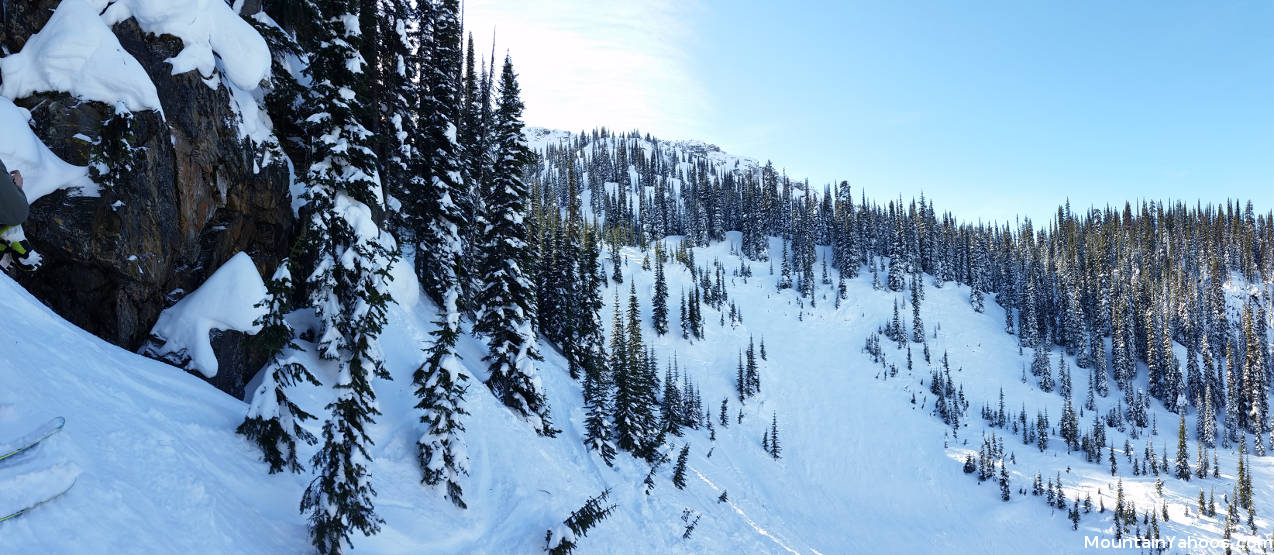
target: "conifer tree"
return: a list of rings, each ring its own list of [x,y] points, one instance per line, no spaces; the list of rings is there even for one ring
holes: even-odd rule
[[[1185,410],[1180,410],[1180,420],[1178,432],[1178,444],[1176,458],[1175,476],[1179,479],[1188,481],[1191,475],[1191,471],[1189,465],[1186,441],[1186,437]]]
[[[413,59],[415,49],[406,28],[420,18],[416,7],[406,0],[385,0],[378,5],[361,0],[359,48],[367,78],[369,95],[356,104],[360,119],[372,134],[371,148],[378,160],[385,196],[386,211],[382,225],[400,238],[407,236],[398,207],[404,195],[412,152],[407,140],[417,134],[413,114],[418,104],[418,90],[412,81],[418,77]]]
[[[382,208],[383,197],[377,159],[364,123],[348,100],[368,90],[362,57],[354,46],[360,29],[338,24],[342,21],[359,21],[359,4],[348,0],[324,0],[301,5],[314,19],[310,65],[304,70],[311,80],[305,133],[324,140],[313,142],[304,184],[303,231],[298,247],[303,259],[314,261],[303,286],[307,305],[315,310],[319,357],[336,362],[338,396],[325,408],[331,412],[322,429],[323,444],[310,461],[317,474],[302,496],[301,511],[309,516],[311,541],[320,553],[341,553],[353,530],[369,535],[378,532],[381,521],[372,506],[375,493],[369,477],[371,440],[364,430],[378,413],[371,383],[372,376],[388,378],[378,340],[390,298],[386,282],[397,253],[392,238],[382,232],[371,217]]]
[[[660,404],[661,414],[661,420],[660,429],[679,438],[683,435],[681,429],[684,420],[683,411],[683,404],[691,404],[686,401],[692,402],[689,390],[683,393],[679,388],[677,382],[677,376],[672,373],[671,365],[665,374],[663,396]]]
[[[255,392],[247,415],[236,431],[258,445],[271,474],[279,472],[285,468],[296,474],[304,469],[297,459],[296,440],[312,445],[318,440],[300,424],[315,417],[295,404],[287,395],[287,389],[303,381],[316,386],[320,384],[303,364],[291,357],[289,351],[299,350],[294,340],[295,332],[284,318],[291,308],[289,297],[293,291],[289,262],[286,258],[266,286],[268,295],[258,306],[266,311],[255,323],[262,327],[255,337],[260,349],[273,354],[262,372],[262,382]]]
[[[1063,354],[1059,353],[1058,371],[1059,381],[1059,391],[1060,395],[1069,400],[1072,393],[1072,381],[1070,369],[1066,362]]]
[[[1007,502],[1011,499],[1009,483],[1009,478],[1005,464],[1003,459],[1000,459],[1000,464],[999,483],[1001,496],[1001,500]]]
[[[787,289],[793,287],[792,268],[792,263],[788,248],[788,243],[785,239],[783,243],[781,266],[781,276],[777,286],[779,290]]]
[[[464,54],[464,65],[460,91],[460,104],[456,124],[460,174],[465,190],[471,194],[469,199],[462,199],[457,203],[461,210],[478,216],[467,237],[463,237],[467,252],[479,243],[482,224],[481,215],[485,208],[482,204],[482,189],[494,161],[489,142],[491,132],[490,117],[490,83],[491,77],[483,67],[481,82],[475,64],[475,50],[473,36],[471,32],[468,37],[468,46]]]
[[[653,356],[647,356],[641,339],[640,320],[635,285],[631,284],[626,326],[619,322],[618,298],[616,302],[616,329],[620,333],[627,332],[627,338],[613,336],[613,340],[623,347],[612,350],[622,356],[613,367],[615,375],[614,417],[617,446],[649,460],[656,456],[656,449],[659,443],[657,436],[657,420],[654,415],[658,404],[656,394],[658,383],[653,364]]]
[[[462,283],[467,279],[463,274],[463,238],[469,234],[471,222],[458,203],[458,199],[469,198],[460,174],[460,161],[456,118],[461,95],[457,87],[461,69],[461,32],[458,0],[427,0],[421,3],[422,19],[419,25],[412,28],[417,36],[415,40],[422,52],[420,58],[419,131],[406,198],[401,199],[407,227],[416,231],[416,272],[426,293],[442,308],[456,302],[458,307],[465,302]]]
[[[776,460],[780,458],[781,453],[781,449],[778,437],[777,420],[776,413],[772,413],[772,425],[770,430],[769,453]]]
[[[1041,340],[1036,346],[1034,350],[1035,354],[1032,365],[1032,372],[1040,377],[1040,389],[1045,392],[1051,392],[1054,388],[1055,384],[1047,355],[1047,349]]]
[[[1060,433],[1066,442],[1068,451],[1079,449],[1079,426],[1076,414],[1072,407],[1069,397],[1065,397],[1064,402],[1063,413],[1059,425],[1060,429]]]
[[[689,445],[687,442],[680,451],[675,464],[672,480],[674,485],[677,489],[684,489],[686,485],[686,470],[689,453]]]
[[[483,198],[485,228],[481,235],[483,260],[482,284],[476,300],[475,332],[488,338],[489,350],[483,360],[489,363],[489,374],[486,385],[500,401],[528,420],[538,434],[551,436],[556,434],[549,416],[549,408],[534,361],[541,360],[536,348],[536,334],[532,327],[535,316],[534,290],[523,269],[530,266],[526,224],[529,192],[521,177],[531,155],[523,133],[522,112],[523,107],[511,59],[506,56],[500,80],[500,95],[494,119],[493,144],[495,158]]]
[[[401,204],[406,227],[415,232],[416,272],[426,293],[439,305],[440,315],[426,351],[426,360],[412,375],[424,432],[417,442],[423,482],[432,486],[446,481],[445,497],[464,509],[460,480],[468,471],[467,454],[460,434],[465,430],[459,419],[467,413],[463,405],[468,378],[461,368],[455,349],[460,332],[459,323],[466,278],[462,273],[463,238],[469,233],[469,221],[457,201],[469,197],[459,173],[459,147],[456,141],[456,110],[460,98],[456,83],[461,72],[459,7],[458,0],[431,0],[417,4],[422,14],[419,25],[408,27],[421,54],[411,63],[418,65],[419,85],[418,136],[411,140],[414,153],[409,168],[412,176]]]
[[[681,333],[682,339],[690,339],[690,331],[691,327],[687,311],[686,295],[683,289],[680,301],[680,313]]]
[[[605,505],[611,490],[607,489],[597,496],[587,500],[585,504],[570,515],[560,526],[546,531],[546,551],[551,555],[568,555],[578,547],[578,543],[589,531],[613,512],[618,505],[613,504]]]
[[[462,497],[461,477],[468,474],[468,458],[461,434],[465,429],[460,419],[468,413],[464,406],[464,396],[467,391],[469,377],[461,368],[455,346],[458,336],[458,311],[448,310],[447,319],[442,320],[433,334],[433,342],[427,351],[428,358],[413,374],[416,396],[420,399],[415,408],[421,411],[420,421],[425,425],[425,431],[417,441],[423,484],[436,485],[445,482],[444,496],[460,508],[466,507]]]
[[[913,311],[912,332],[911,340],[916,343],[924,342],[925,338],[925,328],[920,313],[920,306],[921,296],[920,292],[921,274],[917,273],[914,276],[911,283],[911,302]]]
[[[971,274],[970,285],[970,301],[973,308],[977,313],[983,313],[985,306],[985,294],[988,288],[987,271],[988,258],[985,241],[979,236],[975,236],[972,240],[973,252],[969,270]]]
[[[1121,540],[1123,535],[1125,526],[1125,516],[1126,506],[1124,497],[1124,493],[1122,485],[1122,478],[1117,482],[1116,499],[1116,503],[1113,514],[1115,529],[1115,540]]]
[[[589,371],[585,372],[583,388],[585,416],[585,432],[584,443],[599,455],[608,466],[612,466],[616,450],[615,446],[612,440],[612,433],[608,417],[609,413],[609,389],[610,385],[607,373],[603,367],[602,371]]]
[[[662,336],[668,332],[668,290],[662,261],[661,242],[656,242],[655,276],[654,293],[652,300],[652,316],[653,326],[656,334]]]
[[[749,345],[746,354],[746,362],[744,375],[746,382],[746,389],[749,396],[754,395],[760,392],[760,384],[758,366],[756,361],[755,350],[753,347],[752,337],[749,337]]]

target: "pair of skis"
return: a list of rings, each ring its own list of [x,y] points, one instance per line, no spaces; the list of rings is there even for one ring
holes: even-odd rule
[[[23,436],[12,441],[0,444],[0,465],[7,460],[32,450],[42,442],[62,430],[65,425],[65,418],[60,416],[52,419]],[[0,515],[0,523],[16,518],[55,499],[68,492],[76,481],[72,480],[67,487],[23,508],[8,514]]]

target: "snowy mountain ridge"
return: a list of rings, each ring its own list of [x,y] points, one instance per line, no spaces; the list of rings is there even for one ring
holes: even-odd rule
[[[736,172],[744,174],[757,174],[764,168],[765,164],[751,157],[729,153],[712,143],[695,139],[683,139],[665,140],[637,131],[612,133],[606,137],[607,146],[612,149],[618,137],[623,137],[637,146],[648,156],[657,149],[666,155],[675,155],[683,160],[698,159],[707,160],[717,171]],[[524,131],[532,151],[542,152],[549,146],[569,145],[586,138],[591,144],[592,138],[584,136],[577,132],[529,126]]]

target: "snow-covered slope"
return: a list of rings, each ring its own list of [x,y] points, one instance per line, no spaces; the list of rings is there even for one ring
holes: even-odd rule
[[[783,552],[934,551],[1073,552],[1078,544],[1063,518],[1026,499],[1006,504],[961,473],[956,451],[943,449],[944,425],[904,399],[917,386],[911,378],[883,381],[861,351],[862,340],[892,307],[892,296],[872,291],[867,280],[852,281],[850,302],[835,311],[829,303],[800,312],[793,293],[776,294],[765,266],[758,263],[748,284],[736,279],[730,295],[743,309],[745,325],[719,327],[709,308],[707,339],[692,345],[668,335],[655,341],[661,353],[675,353],[713,408],[732,392],[736,354],[750,335],[766,338],[770,358],[761,368],[762,393],[746,405],[744,423],[717,430],[717,442],[698,430],[672,442],[690,441],[692,478],[683,492],[673,488],[665,465],[652,495],[641,492],[647,467],[624,454],[612,470],[582,447],[580,391],[550,347],[541,368],[561,435],[540,439],[475,382],[467,397],[471,414],[465,421],[472,465],[464,486],[470,509],[458,510],[420,483],[413,442],[419,433],[409,382],[436,311],[430,303],[416,300],[411,274],[398,271],[399,299],[383,339],[394,380],[376,382],[382,416],[372,430],[377,512],[387,521],[379,535],[354,541],[359,553],[537,552],[547,529],[608,486],[619,509],[583,540],[583,552]],[[17,462],[0,465],[0,477],[28,469],[73,465],[82,472],[74,489],[64,497],[3,526],[6,548],[22,553],[73,553],[89,545],[111,552],[289,553],[309,551],[305,525],[296,507],[308,476],[268,475],[252,446],[234,433],[246,407],[181,370],[114,348],[60,319],[7,278],[0,278],[0,336],[0,433],[9,438],[54,415],[67,416],[66,430]],[[1011,339],[996,332],[995,319],[968,311],[957,289],[930,290],[935,325],[969,371],[1013,350]],[[774,462],[757,445],[773,411],[778,414],[785,458]],[[466,337],[460,349],[468,366],[480,378],[481,345]],[[682,510],[687,508],[703,516],[690,540],[683,540]],[[639,253],[625,252],[639,289],[651,288],[651,277],[638,269]],[[303,404],[320,414],[328,392],[320,387],[306,392]],[[669,265],[671,291],[689,285],[689,272]],[[698,251],[698,260],[729,259],[726,244]],[[729,504],[716,501],[722,491],[729,491]]]

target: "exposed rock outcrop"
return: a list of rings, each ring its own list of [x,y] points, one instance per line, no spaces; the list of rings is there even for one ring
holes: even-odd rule
[[[224,262],[240,250],[249,253],[264,277],[270,275],[290,246],[296,226],[290,209],[289,168],[281,158],[257,168],[258,150],[239,134],[238,116],[230,105],[230,94],[224,85],[212,89],[196,71],[175,75],[166,60],[181,51],[181,41],[169,36],[146,36],[131,19],[113,27],[123,47],[140,62],[156,86],[165,113],[137,112],[132,125],[136,145],[142,148],[131,171],[114,175],[114,185],[102,189],[100,197],[81,197],[61,190],[35,201],[25,233],[44,260],[40,269],[16,275],[20,283],[66,319],[123,348],[137,350],[162,309],[196,287]],[[64,93],[40,93],[14,101],[32,112],[36,133],[56,155],[73,164],[87,165],[96,139],[115,109],[97,102],[82,102]],[[220,354],[226,355],[215,385],[239,397],[244,384],[259,367],[260,356],[252,353],[243,334],[227,333],[213,340]],[[9,52],[19,51],[27,38],[42,27],[59,0],[10,1],[0,43]]]

